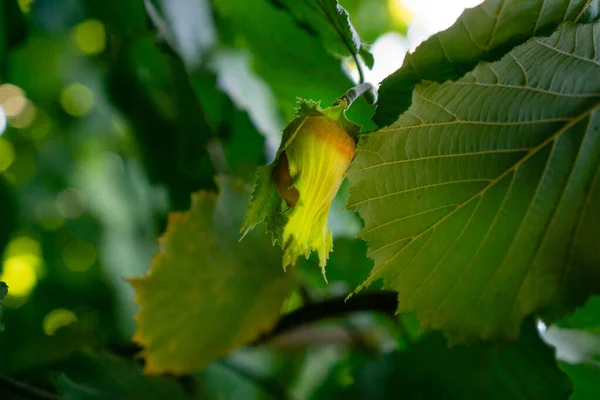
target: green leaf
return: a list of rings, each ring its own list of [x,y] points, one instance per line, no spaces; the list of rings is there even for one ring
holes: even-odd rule
[[[154,373],[167,371],[179,374],[202,368],[210,361],[225,355],[234,349],[248,343],[273,326],[279,316],[281,307],[290,289],[291,275],[284,275],[280,265],[281,254],[265,236],[256,231],[249,233],[243,242],[239,242],[238,230],[242,221],[249,190],[237,181],[222,177],[217,180],[221,191],[218,197],[213,193],[200,192],[192,196],[192,206],[189,212],[171,214],[165,235],[160,239],[161,251],[156,257],[147,276],[132,280],[141,310],[136,319],[138,326],[134,340],[145,348],[143,354],[146,360],[146,371]]]
[[[465,11],[452,27],[431,37],[419,46],[414,53],[406,55],[402,67],[383,81],[379,91],[379,103],[373,120],[381,127],[392,123],[409,108],[413,90],[418,83],[427,80],[438,82],[459,78],[475,67],[480,60],[495,61],[512,48],[532,37],[550,33],[563,21],[583,21],[597,18],[600,2],[596,0],[488,0],[479,6]]]
[[[372,269],[373,261],[366,256],[367,250],[367,246],[364,241],[357,239],[340,238],[333,241],[333,250],[327,263],[327,277],[329,284],[324,281],[321,275],[314,266],[318,266],[318,258],[312,257],[308,260],[300,259],[296,273],[309,284],[311,289],[320,289],[322,292],[328,290],[339,293],[342,289],[346,294],[362,282]]]
[[[209,4],[206,0],[182,0],[178,1],[162,0],[144,0],[144,5],[149,18],[158,30],[161,39],[165,40],[183,59],[188,68],[193,69],[199,66],[203,60],[204,54],[210,50],[215,44],[216,34]]]
[[[472,338],[517,337],[521,319],[545,306],[568,307],[582,303],[589,294],[599,289],[600,257],[597,240],[600,235],[600,126],[600,50],[600,24],[576,25],[568,22],[549,38],[535,38],[516,48],[497,63],[484,63],[457,82],[420,84],[415,91],[411,108],[392,126],[371,134],[358,146],[356,158],[348,174],[351,182],[349,205],[359,212],[366,224],[361,236],[368,241],[375,267],[363,287],[382,277],[385,287],[399,292],[399,312],[414,311],[426,327],[442,329],[456,342]]]
[[[560,364],[561,368],[568,374],[573,384],[573,393],[569,399],[572,400],[594,400],[600,398],[600,367],[596,364],[592,363],[572,364],[564,362]]]
[[[21,43],[26,38],[28,31],[25,19],[19,7],[17,0],[4,0],[0,6],[0,59],[4,59],[8,54],[8,52]]]
[[[578,309],[571,315],[566,317],[553,326],[549,327],[545,334],[546,340],[557,348],[557,357],[561,358],[566,362],[561,362],[560,366],[569,376],[573,383],[574,392],[569,400],[583,400],[600,398],[600,366],[598,362],[600,358],[600,296],[591,296],[584,306]]]
[[[143,2],[138,0],[107,0],[100,2],[93,0],[83,0],[80,2],[84,5],[89,16],[101,20],[110,34],[119,35],[114,37],[120,39],[124,37],[134,37],[137,35],[143,35],[148,31],[147,19]]]
[[[220,19],[220,32],[222,36],[231,35],[234,43],[247,49],[252,55],[252,64],[255,71],[269,86],[275,95],[286,121],[294,119],[294,109],[297,97],[321,100],[324,107],[328,106],[355,84],[342,71],[340,60],[328,53],[322,45],[319,38],[298,27],[288,13],[263,0],[214,0],[214,12]],[[366,129],[372,129],[375,125],[370,121],[374,107],[361,99],[354,102],[348,113],[348,118]]]
[[[372,43],[380,36],[386,33],[394,31],[404,35],[412,18],[412,13],[405,7],[401,1],[378,0],[340,0],[342,5],[352,17],[353,24],[360,33],[361,39],[367,42]]]
[[[2,304],[3,304],[3,300],[6,296],[8,292],[8,287],[5,282],[0,282],[0,331],[3,331],[5,326],[2,324],[1,319],[3,313],[3,309]]]
[[[558,324],[560,327],[572,329],[579,329],[584,330],[598,334],[600,334],[600,296],[595,295],[591,297],[582,308],[577,309],[574,314],[562,319]]]
[[[348,390],[355,395],[348,398],[390,398],[466,400],[473,399],[503,400],[508,399],[567,399],[571,391],[571,385],[567,377],[558,367],[554,358],[553,349],[544,344],[538,336],[533,323],[529,323],[518,343],[482,344],[471,346],[455,346],[449,349],[443,336],[435,333],[428,335],[405,351],[388,355],[379,360],[365,363],[362,368],[355,377],[356,383]]]
[[[287,10],[291,14],[298,25],[310,33],[318,35],[323,42],[327,50],[333,54],[342,57],[352,55],[357,55],[364,52],[370,54],[367,49],[362,47],[361,40],[350,20],[350,16],[346,10],[341,6],[337,0],[270,0],[277,6]],[[366,60],[372,61],[372,55],[370,59],[367,54]]]
[[[55,380],[56,387],[66,400],[92,400],[121,399],[140,400],[165,399],[182,400],[188,398],[174,379],[165,377],[144,376],[141,368],[135,361],[123,359],[108,353],[95,354],[91,353],[81,353],[73,356],[66,362],[60,364],[60,373]]]

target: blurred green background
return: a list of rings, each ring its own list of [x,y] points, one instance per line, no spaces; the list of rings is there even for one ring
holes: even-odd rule
[[[251,182],[256,168],[274,155],[283,126],[292,119],[297,95],[330,103],[354,84],[341,68],[344,61],[327,54],[317,38],[295,24],[290,15],[269,1],[219,0],[144,1],[140,0],[1,0],[0,7],[0,247],[2,258],[0,279],[10,286],[2,321],[7,327],[0,335],[0,399],[36,397],[32,387],[80,399],[72,380],[98,380],[98,393],[110,393],[109,398],[125,397],[125,386],[138,387],[128,398],[167,398],[142,388],[154,383],[140,383],[139,363],[131,360],[137,349],[130,344],[136,310],[132,289],[123,278],[143,275],[150,265],[169,211],[188,209],[191,192],[215,189],[214,175],[229,174]],[[299,380],[298,390],[312,390],[313,373],[304,379],[299,372],[321,359],[333,365],[340,356],[337,351],[317,352],[312,362],[308,348],[289,354],[283,370],[278,352],[255,349],[239,355],[241,367],[217,361],[192,381],[180,384],[190,393],[220,393],[234,381],[239,398],[270,397],[257,381],[283,375],[278,387],[290,386],[285,381]],[[374,10],[378,17],[356,22],[369,42],[387,31],[405,32],[404,16],[390,16],[390,2],[375,0],[347,0],[344,5],[352,13],[364,8]],[[314,292],[323,297],[345,293],[371,268],[363,246],[358,250],[367,268],[359,265],[350,285],[341,280],[327,288],[311,270],[305,280],[315,282]],[[335,229],[350,252],[355,251],[350,239],[361,226],[354,215],[342,211],[343,197],[336,205]],[[373,107],[362,101],[355,108],[353,117],[369,127]],[[296,291],[286,306],[291,310],[303,302]]]
[[[131,338],[135,328],[133,291],[124,278],[144,275],[158,249],[156,238],[164,231],[168,212],[188,209],[192,191],[216,189],[214,176],[223,173],[251,182],[256,168],[272,159],[284,126],[293,118],[296,96],[331,103],[357,82],[357,69],[351,60],[330,55],[314,32],[300,25],[274,0],[0,0],[0,249],[2,258],[0,279],[10,286],[2,321],[7,327],[0,335],[0,400],[40,398],[96,399],[276,399],[385,398],[402,386],[410,398],[439,398],[436,387],[423,380],[418,369],[406,379],[394,374],[393,364],[411,367],[445,352],[448,369],[470,355],[448,352],[438,335],[421,336],[415,317],[366,312],[330,320],[277,338],[267,346],[253,346],[216,361],[198,373],[178,378],[143,376]],[[281,310],[288,313],[307,303],[344,298],[365,278],[372,267],[364,242],[355,239],[362,221],[343,208],[347,188],[344,184],[330,217],[336,248],[327,267],[329,286],[324,283],[314,257],[297,266],[297,285]],[[409,25],[420,18],[398,0],[341,0],[363,41],[374,43],[376,68],[366,75],[375,84],[400,65],[405,51],[422,39],[423,25],[411,40]],[[371,121],[374,106],[361,99],[352,108],[348,116],[368,131],[376,128]],[[403,358],[397,358],[398,352],[419,340],[423,341]],[[458,382],[472,375],[467,374],[439,378],[440,382]],[[452,393],[472,393],[474,389],[460,383]],[[558,381],[556,393],[564,389]]]

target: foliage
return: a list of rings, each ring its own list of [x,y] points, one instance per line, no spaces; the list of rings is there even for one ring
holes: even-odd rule
[[[416,85],[422,81],[443,82],[450,79],[457,79],[474,68],[480,60],[495,61],[513,47],[522,43],[534,36],[545,35],[552,32],[561,23],[565,21],[585,22],[597,19],[600,5],[597,0],[559,1],[531,0],[488,0],[479,6],[464,12],[453,26],[447,30],[436,34],[421,44],[415,52],[407,55],[400,69],[385,79],[380,88],[380,102],[373,120],[380,126],[389,125],[408,109],[411,103],[412,93]]]
[[[404,55],[419,20],[401,0],[52,0],[5,0],[0,7],[0,330],[0,399],[55,398],[78,399],[185,399],[476,398],[597,399],[600,379],[600,231],[600,0],[487,0],[463,13],[456,22]],[[365,96],[349,101],[386,62],[402,66],[381,83],[376,106]],[[407,45],[379,56],[392,37],[391,31]],[[285,225],[298,213],[305,216],[291,228]],[[302,98],[301,117],[296,120],[296,98]],[[252,201],[249,194],[258,170],[259,178]],[[341,163],[334,155],[349,149]],[[326,261],[327,282],[320,275]]]
[[[0,331],[4,330],[4,324],[2,324],[1,319],[3,313],[2,302],[6,296],[8,292],[8,287],[5,282],[0,282]]]
[[[238,210],[243,210],[248,192],[241,183],[222,178],[218,180],[220,192],[217,200],[212,193],[201,192],[193,195],[189,212],[170,214],[166,234],[160,238],[161,251],[155,258],[147,276],[130,280],[137,293],[136,301],[142,308],[136,319],[138,328],[133,340],[146,348],[142,354],[146,360],[146,370],[150,372],[166,372],[182,373],[204,367],[209,361],[224,356],[236,348],[252,341],[261,333],[270,329],[278,317],[283,302],[289,291],[290,275],[284,275],[279,265],[280,255],[263,235],[251,234],[242,242],[238,242],[238,229],[243,219]],[[190,321],[196,321],[198,327],[190,326]],[[224,295],[223,290],[227,290],[231,295]]]
[[[564,24],[547,39],[533,39],[514,49],[498,62],[482,64],[457,82],[421,84],[415,91],[412,106],[394,125],[371,134],[361,147],[349,175],[352,183],[349,206],[358,210],[365,221],[363,236],[369,243],[375,267],[365,285],[378,278],[384,278],[384,287],[399,291],[399,312],[415,311],[425,326],[445,330],[453,340],[461,341],[472,337],[490,338],[506,335],[516,339],[522,318],[544,306],[572,304],[591,291],[597,291],[598,257],[586,239],[600,235],[597,225],[591,224],[595,210],[591,205],[599,202],[600,141],[596,133],[599,128],[600,87],[591,83],[600,72],[600,59],[593,48],[600,26]],[[566,81],[573,83],[567,89],[562,83]],[[376,176],[388,176],[383,183]]]

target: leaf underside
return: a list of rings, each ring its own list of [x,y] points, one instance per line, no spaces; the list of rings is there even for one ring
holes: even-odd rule
[[[178,374],[200,369],[208,363],[253,340],[259,335],[273,326],[280,314],[281,307],[290,289],[291,276],[283,273],[280,262],[281,254],[259,230],[251,231],[241,243],[238,234],[249,192],[248,188],[236,181],[222,177],[217,180],[221,191],[218,197],[211,193],[201,192],[192,196],[191,209],[187,212],[170,214],[167,230],[160,240],[161,252],[156,256],[147,276],[130,280],[136,291],[136,301],[142,308],[136,319],[138,328],[133,340],[144,347],[143,355],[146,360],[146,371],[153,373],[169,371]]]
[[[413,90],[417,84],[424,80],[443,82],[450,79],[458,79],[475,67],[480,60],[491,61],[497,60],[513,47],[522,43],[530,37],[548,34],[564,21],[572,21],[579,22],[595,20],[600,6],[600,0],[488,0],[479,6],[466,10],[452,27],[434,35],[423,43],[411,54],[406,55],[402,67],[383,81],[379,90],[379,103],[373,120],[379,126],[389,125],[410,107]]]
[[[347,11],[339,4],[338,0],[271,0],[272,3],[287,10],[292,16],[297,24],[311,33],[319,36],[327,49],[332,53],[339,56],[357,55],[361,49],[361,39],[350,21],[350,17]]]
[[[522,318],[545,306],[570,307],[583,301],[588,294],[600,288],[600,252],[597,245],[600,234],[600,115],[600,24],[576,25],[568,22],[549,38],[534,38],[509,52],[502,60],[494,63],[483,63],[459,81],[441,84],[425,83],[416,88],[410,109],[393,125],[373,133],[360,143],[349,177],[351,184],[348,205],[360,213],[366,224],[361,236],[368,241],[375,267],[363,287],[382,277],[385,287],[399,292],[399,312],[414,311],[426,327],[441,329],[455,342],[476,338],[517,337]]]

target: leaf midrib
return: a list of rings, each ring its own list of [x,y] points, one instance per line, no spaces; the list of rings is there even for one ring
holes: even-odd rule
[[[521,166],[543,148],[547,145],[554,141],[565,132],[587,117],[591,115],[600,108],[600,102],[594,105],[572,119],[562,127],[543,141],[534,147],[522,158],[517,161],[498,176],[490,181],[488,185],[470,197],[462,203],[458,204],[453,210],[444,216],[417,235],[410,237],[405,237],[401,239],[387,244],[386,247],[402,241],[409,239],[409,242],[382,264],[374,269],[366,281],[355,290],[355,293],[380,277],[383,270],[412,243],[428,232],[434,229],[447,219],[466,206],[475,199],[482,196],[504,178]],[[554,150],[547,156],[551,159]],[[545,172],[540,178],[540,181],[544,179]]]

